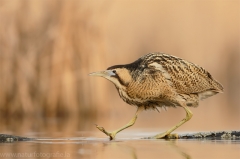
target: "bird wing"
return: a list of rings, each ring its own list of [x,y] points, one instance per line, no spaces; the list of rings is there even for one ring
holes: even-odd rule
[[[175,88],[176,92],[185,94],[198,93],[204,92],[209,90],[217,92],[222,92],[223,88],[217,81],[212,78],[211,74],[201,67],[192,63],[177,57],[161,53],[149,53],[151,54],[147,54],[144,58],[148,69],[151,70],[153,74],[161,73],[163,77],[167,80],[168,84]]]

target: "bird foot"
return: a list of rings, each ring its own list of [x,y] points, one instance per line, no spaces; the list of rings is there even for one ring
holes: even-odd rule
[[[169,134],[165,132],[164,133],[158,134],[154,136],[150,137],[143,138],[146,139],[178,139],[178,134]]]
[[[116,139],[115,138],[116,133],[114,132],[107,132],[104,128],[99,126],[96,124],[96,128],[98,129],[105,134],[110,137],[110,140]]]

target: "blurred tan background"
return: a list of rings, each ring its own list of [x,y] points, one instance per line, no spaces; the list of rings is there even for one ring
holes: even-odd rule
[[[148,52],[163,52],[177,56],[197,64],[208,70],[224,87],[224,92],[201,102],[199,108],[192,108],[194,115],[191,121],[180,128],[179,131],[221,130],[240,129],[240,5],[240,1],[124,1],[94,1],[72,0],[22,0],[16,1],[0,0],[0,132],[13,132],[20,133],[40,131],[66,131],[66,135],[71,135],[71,132],[82,130],[95,130],[93,123],[97,123],[107,129],[115,129],[128,122],[135,112],[136,108],[128,105],[120,99],[114,85],[107,80],[88,76],[90,72],[103,70],[112,65],[130,63]],[[150,111],[141,113],[134,128],[145,130],[156,128],[163,130],[172,126],[185,116],[184,110],[178,108],[159,113]]]

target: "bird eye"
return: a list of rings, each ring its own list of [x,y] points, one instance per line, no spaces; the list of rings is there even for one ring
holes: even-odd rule
[[[111,71],[114,73],[116,73],[116,70]]]

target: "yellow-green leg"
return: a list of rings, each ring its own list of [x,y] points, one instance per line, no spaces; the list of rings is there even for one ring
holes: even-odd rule
[[[158,134],[152,137],[149,138],[159,139],[164,138],[167,136],[169,137],[167,138],[172,138],[173,135],[175,137],[173,138],[178,138],[177,134],[172,134],[171,136],[170,132],[171,133],[179,127],[189,120],[190,120],[193,115],[193,114],[187,106],[181,106],[185,109],[186,113],[186,117],[183,119],[177,124],[170,129],[163,133]]]
[[[137,112],[136,110],[135,116],[128,122],[130,123],[128,123],[124,126],[116,130],[111,132],[107,132],[104,128],[97,125],[96,126],[97,128],[111,138],[109,139],[111,140],[115,139],[116,134],[121,131],[133,125],[134,125],[135,122],[137,118],[138,114],[144,110],[144,106],[140,106],[142,107],[138,107]]]

